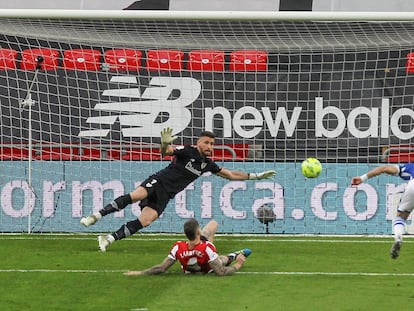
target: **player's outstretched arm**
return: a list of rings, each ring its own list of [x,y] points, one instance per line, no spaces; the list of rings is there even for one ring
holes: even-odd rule
[[[276,171],[272,170],[262,172],[258,173],[248,173],[239,171],[235,171],[229,170],[225,168],[220,169],[222,170],[216,174],[226,179],[233,180],[254,180],[267,179],[273,177],[276,173]]]
[[[276,173],[276,171],[272,170],[268,170],[270,171],[266,171],[258,173],[249,173],[249,177],[248,179],[252,180],[256,180],[267,179],[273,177]]]
[[[351,185],[358,185],[368,180],[368,179],[382,174],[397,175],[399,171],[397,166],[390,165],[386,165],[384,166],[379,166],[373,169],[364,175],[353,177],[351,181]]]
[[[236,258],[236,263],[231,266],[223,266],[223,261],[219,258],[215,259],[214,261],[210,262],[210,266],[213,270],[218,276],[225,276],[233,274],[243,266],[245,261],[246,261],[246,257],[242,254],[239,254]]]
[[[175,262],[176,261],[168,257],[166,257],[162,263],[154,266],[145,270],[137,271],[129,271],[124,273],[124,275],[130,276],[141,275],[151,275],[160,274],[166,272]]]
[[[170,128],[164,128],[161,132],[161,153],[163,156],[168,155],[172,155],[174,150],[174,149],[171,145],[174,140],[177,139],[177,136],[172,136],[172,134],[173,130]]]

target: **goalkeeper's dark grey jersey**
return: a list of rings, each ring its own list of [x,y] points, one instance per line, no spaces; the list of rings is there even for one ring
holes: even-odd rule
[[[174,197],[177,193],[181,191],[192,182],[206,172],[210,172],[216,175],[221,169],[214,161],[201,155],[195,147],[189,146],[180,146],[175,149],[171,163],[165,168],[154,174],[152,177],[156,179],[166,190],[170,197]]]

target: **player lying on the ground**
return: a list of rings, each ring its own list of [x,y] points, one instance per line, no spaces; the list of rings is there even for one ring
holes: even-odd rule
[[[176,261],[180,261],[183,273],[199,273],[203,274],[213,272],[220,276],[231,275],[241,268],[245,264],[246,257],[250,255],[251,250],[247,248],[230,254],[226,256],[220,255],[217,253],[214,243],[213,245],[214,238],[218,225],[216,221],[212,220],[202,230],[195,219],[190,219],[184,225],[184,232],[188,240],[176,242],[172,247],[169,254],[162,263],[141,271],[129,271],[123,274],[130,276],[133,275],[147,275],[160,274],[166,272]],[[235,261],[235,264],[229,265]]]
[[[190,146],[180,146],[175,148],[170,145],[177,137],[172,137],[172,129],[166,128],[161,133],[161,152],[163,156],[168,155],[174,157],[170,164],[165,168],[144,180],[139,187],[129,194],[124,195],[117,198],[98,212],[87,217],[83,217],[80,222],[85,226],[89,226],[94,224],[103,217],[107,215],[124,209],[128,205],[140,201],[141,213],[138,218],[125,224],[116,231],[111,234],[98,237],[99,247],[101,251],[106,251],[107,247],[116,240],[120,240],[132,235],[143,228],[148,226],[162,214],[168,203],[176,194],[183,190],[191,183],[207,171],[229,180],[248,180],[266,179],[273,176],[277,173],[272,170],[259,173],[250,173],[239,171],[229,170],[219,166],[208,157],[212,155],[215,136],[212,132],[205,131],[201,134],[197,141],[196,147]]]
[[[396,217],[394,218],[393,223],[394,242],[391,248],[390,253],[391,258],[395,260],[399,256],[402,244],[402,237],[405,232],[405,222],[414,208],[414,163],[407,163],[409,164],[397,165],[390,165],[378,166],[362,176],[352,178],[351,185],[358,185],[372,177],[374,177],[384,173],[386,174],[398,176],[408,182],[402,195],[398,205]]]

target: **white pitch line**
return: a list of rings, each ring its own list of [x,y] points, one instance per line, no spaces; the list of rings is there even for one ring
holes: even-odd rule
[[[409,277],[414,277],[414,273],[387,273],[365,272],[332,272],[310,271],[261,271],[257,272],[249,271],[241,271],[236,274],[257,275],[282,275],[313,276],[317,275],[326,276],[374,276]],[[64,270],[42,269],[0,269],[0,273],[123,273],[128,271],[126,270],[82,270],[74,269]],[[180,273],[169,273],[172,274],[182,274]]]
[[[271,272],[237,272],[237,274],[247,274],[270,275],[302,275],[313,276],[317,275],[328,276],[403,276],[414,277],[414,273],[392,273],[358,272],[304,272],[298,271],[294,272],[280,271],[275,271]]]
[[[0,269],[0,273],[20,272],[21,273],[51,273],[123,273],[128,271],[126,270],[89,270],[69,269],[64,270],[50,269]]]
[[[371,237],[363,238],[362,240],[356,239],[339,239],[307,238],[296,239],[283,237],[273,237],[257,239],[249,239],[247,238],[239,239],[232,237],[216,235],[216,241],[223,241],[260,242],[271,243],[269,242],[306,243],[392,243],[392,237],[390,236],[385,238],[381,237],[375,239]],[[23,237],[15,236],[4,236],[0,235],[0,241],[13,240],[77,240],[81,241],[86,240],[90,241],[92,240],[96,241],[96,237],[81,237],[59,236],[21,236]],[[158,237],[160,238],[148,237],[133,238],[122,240],[126,242],[130,242],[161,241],[175,241],[181,239],[182,235],[175,237]],[[406,236],[404,242],[405,243],[413,243],[414,241],[412,236]]]

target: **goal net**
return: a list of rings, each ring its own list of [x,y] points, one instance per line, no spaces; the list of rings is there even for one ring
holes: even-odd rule
[[[143,232],[181,232],[184,220],[193,216],[204,223],[213,218],[219,222],[219,233],[339,234],[389,234],[398,195],[404,187],[396,177],[380,176],[359,187],[350,187],[350,180],[378,164],[403,162],[411,160],[413,129],[414,26],[413,17],[367,21],[342,15],[337,20],[318,15],[241,13],[115,12],[35,12],[19,11],[14,14],[7,12],[0,17],[0,100],[1,104],[0,169],[1,191],[0,232],[109,232],[140,215],[139,205],[135,204],[86,229],[79,225],[80,218],[98,210],[117,196],[132,191],[142,180],[170,163],[159,155],[159,134],[162,128],[171,127],[178,136],[177,145],[192,145],[203,130],[213,130],[217,136],[213,159],[221,166],[234,170],[257,172],[274,169],[278,172],[274,179],[261,181],[228,181],[215,176],[202,176],[172,200],[163,215]],[[301,162],[308,157],[317,157],[324,168],[319,178],[307,179],[301,175]],[[256,212],[262,205],[274,210],[276,220],[265,225],[257,219]]]

